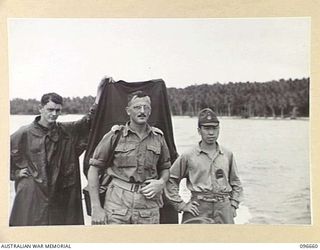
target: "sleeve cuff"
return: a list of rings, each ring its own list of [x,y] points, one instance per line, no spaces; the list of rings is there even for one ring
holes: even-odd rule
[[[164,163],[160,166],[161,171],[162,170],[167,169],[170,169],[171,165],[171,162],[169,161]]]
[[[89,114],[95,114],[97,108],[97,104],[95,102],[90,108],[89,112],[91,113]]]
[[[92,158],[90,158],[89,163],[90,166],[93,166],[99,168],[104,168],[106,166],[106,162],[104,161]]]
[[[231,199],[230,203],[231,201],[231,206],[235,207],[237,210],[239,207],[239,202],[233,199]]]
[[[18,169],[13,172],[11,172],[10,176],[10,180],[13,181],[19,180],[18,179],[18,175],[20,170]]]

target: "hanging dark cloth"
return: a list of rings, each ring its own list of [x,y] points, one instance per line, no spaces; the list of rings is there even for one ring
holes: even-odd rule
[[[141,82],[126,82],[121,80],[113,83],[108,77],[105,82],[104,86],[90,131],[88,145],[84,160],[84,173],[87,177],[89,166],[89,161],[97,145],[104,135],[110,130],[113,125],[125,124],[129,119],[125,109],[127,105],[128,101],[127,97],[129,93],[140,90],[143,91],[150,96],[151,100],[152,113],[148,121],[149,125],[154,126],[160,129],[164,132],[165,139],[169,149],[172,164],[177,157],[176,147],[174,141],[171,117],[168,101],[166,87],[164,81],[160,79]],[[160,224],[171,224],[178,223],[178,214],[166,201],[164,206],[160,211]]]

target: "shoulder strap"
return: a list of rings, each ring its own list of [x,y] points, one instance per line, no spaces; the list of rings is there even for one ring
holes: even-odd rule
[[[115,140],[112,146],[111,153],[109,157],[107,162],[107,166],[110,165],[110,164],[113,159],[114,154],[115,150],[116,147],[118,143],[121,136],[121,134],[123,130],[123,126],[121,126],[120,130],[118,132]]]
[[[118,129],[118,132],[115,132],[117,135],[115,140],[113,144],[111,149],[111,153],[108,158],[106,165],[107,168],[111,163],[113,159],[114,155],[115,149],[119,141],[120,137],[124,127],[122,125],[119,131]],[[102,171],[104,172],[100,175],[99,181],[100,185],[101,188],[101,184],[107,186],[107,185],[111,180],[111,178],[108,178],[106,173],[106,169],[105,167]]]

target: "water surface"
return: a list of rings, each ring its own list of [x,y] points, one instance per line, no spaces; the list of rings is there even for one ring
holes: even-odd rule
[[[244,190],[244,199],[238,212],[237,223],[268,224],[311,224],[310,199],[309,134],[309,120],[246,119],[220,118],[221,124],[219,143],[234,152]],[[197,132],[197,119],[188,117],[173,117],[174,135],[178,153],[183,152],[196,144],[200,138]],[[34,116],[15,116],[10,116],[10,134],[20,127],[33,121]],[[66,121],[80,119],[79,115],[60,116],[59,121]],[[184,199],[188,200],[189,194],[182,184],[181,193]],[[12,188],[11,201],[15,193]],[[87,181],[82,177],[83,186]],[[90,220],[86,216],[86,225]]]

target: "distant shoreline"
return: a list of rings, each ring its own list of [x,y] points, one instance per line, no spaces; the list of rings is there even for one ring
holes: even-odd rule
[[[239,116],[218,116],[219,118],[224,119],[230,119],[253,120],[310,120],[310,117],[298,117],[294,118],[286,117],[283,118],[279,117],[250,117],[246,118]],[[183,116],[174,116],[177,117],[194,118],[198,118],[195,116],[189,116],[185,115]]]
[[[308,120],[311,118],[309,117],[298,117],[294,118],[288,117],[257,117],[250,117],[246,118],[238,116],[219,116],[219,118],[228,119],[233,119],[254,120]]]

